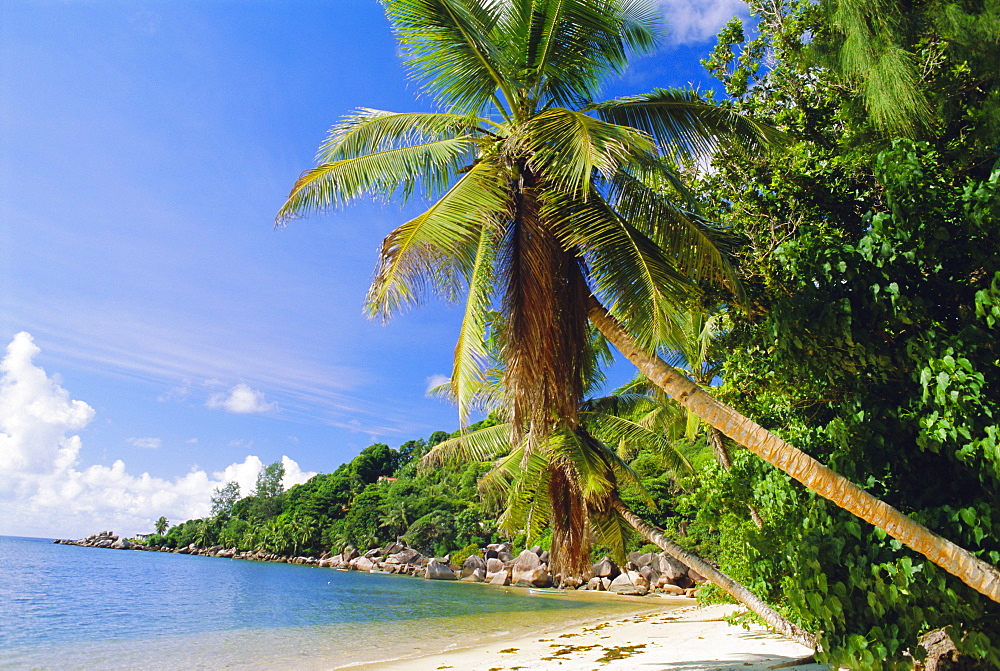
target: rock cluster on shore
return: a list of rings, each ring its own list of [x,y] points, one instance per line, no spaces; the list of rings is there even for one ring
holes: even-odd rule
[[[552,575],[549,568],[549,553],[536,546],[513,556],[511,543],[491,544],[482,549],[482,554],[472,554],[460,565],[450,562],[450,555],[442,558],[425,556],[402,541],[393,542],[381,548],[372,548],[363,554],[349,545],[338,555],[315,557],[288,557],[261,551],[244,551],[219,545],[208,548],[200,548],[193,544],[179,548],[160,547],[120,538],[108,530],[79,540],[58,540],[54,543],[100,548],[156,551],[239,559],[314,565],[320,567],[369,572],[401,574],[428,579],[488,583],[492,585],[607,591],[624,595],[642,596],[650,592],[694,596],[695,585],[705,582],[701,576],[666,553],[631,553],[624,567],[619,567],[607,556],[592,566],[592,574],[586,582],[582,577]]]

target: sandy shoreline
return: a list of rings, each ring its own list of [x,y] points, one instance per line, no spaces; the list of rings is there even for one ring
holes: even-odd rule
[[[806,647],[756,626],[746,629],[726,623],[721,618],[739,609],[732,605],[700,606],[683,597],[664,597],[660,608],[649,612],[613,617],[533,635],[411,659],[348,667],[354,671],[414,671],[453,669],[457,671],[559,670],[618,671],[629,669],[649,669],[671,671],[763,671],[804,658],[813,652]],[[780,667],[801,671],[823,671],[826,667],[816,664],[800,664]]]

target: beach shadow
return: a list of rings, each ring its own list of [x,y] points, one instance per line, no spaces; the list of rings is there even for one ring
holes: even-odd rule
[[[652,669],[663,671],[767,671],[772,668],[792,661],[797,658],[782,655],[749,653],[743,655],[737,660],[704,660],[673,662],[644,662],[636,664],[635,668]],[[781,667],[781,671],[830,671],[830,667],[815,663]]]

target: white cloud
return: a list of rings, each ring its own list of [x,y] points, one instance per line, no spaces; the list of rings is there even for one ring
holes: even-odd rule
[[[19,332],[7,347],[7,353],[0,365],[0,464],[0,474],[18,473],[43,473],[54,464],[69,464],[75,461],[80,448],[79,436],[67,436],[67,432],[83,429],[95,415],[93,408],[81,401],[70,400],[68,392],[47,376],[43,369],[34,365],[32,359],[40,351],[27,332]],[[0,477],[0,497],[9,494],[10,481]]]
[[[443,384],[450,382],[450,377],[440,374],[436,374],[426,378],[427,385],[425,393],[429,394],[437,387]]]
[[[18,333],[7,348],[7,353],[0,365],[0,534],[69,537],[78,537],[109,528],[126,535],[151,531],[155,519],[162,515],[175,522],[209,515],[212,491],[231,480],[239,482],[243,493],[251,493],[263,463],[254,454],[211,475],[196,467],[183,476],[169,480],[145,474],[132,475],[120,459],[111,464],[80,468],[80,453],[83,446],[80,437],[69,433],[81,430],[94,418],[94,410],[82,401],[70,399],[69,393],[32,361],[39,352],[28,333]],[[283,481],[287,488],[316,474],[303,471],[293,459],[281,457],[287,473]],[[135,443],[158,440],[140,437]]]
[[[278,404],[266,402],[263,393],[253,389],[244,383],[239,383],[227,392],[214,393],[208,398],[207,407],[215,409],[223,409],[230,413],[243,414],[264,413],[276,409]]]
[[[181,385],[176,385],[167,390],[165,393],[158,396],[157,400],[161,402],[180,401],[187,399],[190,394],[191,388],[190,380],[184,380]]]
[[[145,449],[158,449],[162,444],[162,439],[152,437],[134,438],[128,438],[126,442],[134,447]]]
[[[293,460],[288,457],[283,455],[281,460],[285,469],[285,473],[282,479],[282,484],[286,490],[295,485],[304,483],[317,474],[316,472],[310,472],[302,471],[298,464]]]
[[[712,40],[719,30],[734,16],[748,17],[747,3],[741,0],[659,0],[667,26],[669,42],[674,45],[703,43]]]

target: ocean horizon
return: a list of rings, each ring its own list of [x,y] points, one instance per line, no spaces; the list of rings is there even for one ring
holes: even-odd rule
[[[154,668],[269,668],[332,669],[438,653],[653,608],[656,604],[605,599],[583,593],[563,597],[533,596],[523,589],[334,570],[319,567],[150,552],[90,548],[54,544],[51,539],[0,536],[0,659],[0,667],[16,669]]]

